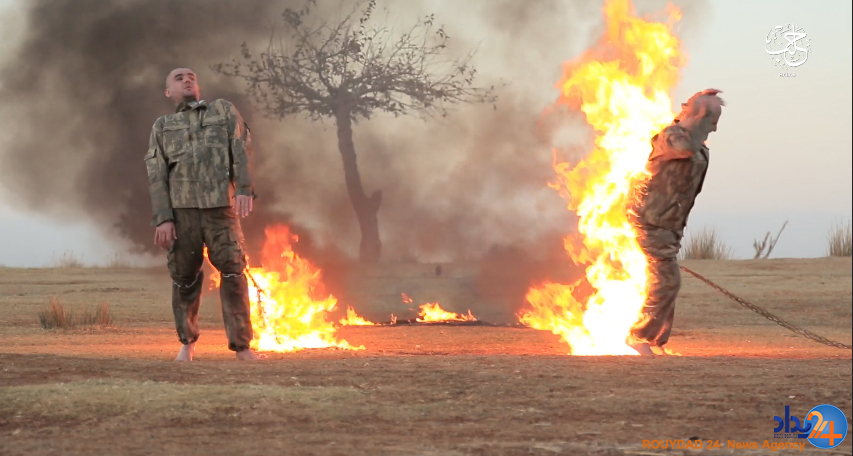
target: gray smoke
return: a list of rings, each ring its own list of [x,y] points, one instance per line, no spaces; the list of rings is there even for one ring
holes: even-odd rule
[[[347,255],[358,251],[358,227],[345,190],[332,121],[317,125],[297,116],[278,123],[264,118],[251,104],[238,81],[216,76],[209,67],[239,57],[239,45],[246,41],[259,52],[285,7],[303,5],[297,0],[185,0],[33,0],[20,17],[4,16],[3,21],[23,21],[23,36],[14,48],[6,50],[0,71],[0,118],[11,141],[1,149],[0,185],[13,195],[17,208],[58,218],[94,220],[108,233],[130,240],[140,251],[151,248],[150,206],[143,158],[153,120],[172,109],[162,92],[164,76],[174,67],[187,66],[199,73],[203,99],[224,98],[234,101],[251,125],[258,155],[256,211],[244,225],[249,242],[256,250],[266,224],[285,221],[301,234],[301,248]],[[496,246],[511,245],[532,253],[559,249],[559,237],[572,229],[572,218],[559,196],[545,185],[551,177],[551,148],[556,121],[542,117],[542,111],[555,96],[561,63],[579,54],[602,24],[599,2],[484,0],[465,2],[385,2],[393,20],[408,24],[421,14],[435,12],[453,39],[455,52],[479,47],[480,84],[488,85],[500,77],[511,84],[500,92],[497,106],[461,106],[446,119],[380,118],[356,125],[354,138],[365,190],[383,189],[383,204],[379,212],[385,259],[444,261],[478,257]],[[330,2],[320,14],[336,15]]]

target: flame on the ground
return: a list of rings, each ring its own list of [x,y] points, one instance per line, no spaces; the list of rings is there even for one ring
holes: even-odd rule
[[[595,130],[595,145],[587,157],[575,166],[555,161],[556,182],[548,184],[568,200],[568,209],[576,212],[578,220],[578,236],[566,238],[564,244],[569,256],[578,264],[587,264],[585,276],[594,291],[585,302],[580,302],[573,293],[577,285],[566,285],[547,282],[528,291],[526,298],[531,308],[520,316],[520,322],[534,328],[552,331],[568,343],[572,355],[637,355],[626,343],[631,329],[642,317],[641,309],[647,294],[647,261],[639,246],[636,233],[627,217],[626,206],[630,189],[647,177],[645,170],[652,137],[673,120],[670,92],[679,79],[679,69],[684,63],[679,41],[673,32],[673,24],[680,19],[680,12],[673,6],[668,7],[669,19],[666,23],[637,18],[629,0],[606,1],[603,11],[606,22],[605,37],[575,61],[564,65],[564,76],[559,85],[561,92],[559,103],[584,112],[587,123]]]
[[[291,242],[297,242],[298,238],[284,225],[276,225],[265,228],[266,239],[262,251],[262,267],[249,267],[247,271],[252,325],[254,336],[250,344],[251,348],[260,351],[289,352],[310,348],[334,348],[357,350],[364,349],[363,345],[355,347],[342,340],[337,340],[335,325],[326,319],[327,313],[334,310],[337,303],[335,296],[322,294],[321,271],[305,259],[298,256],[292,249]],[[218,287],[221,280],[220,274],[214,271],[210,281]]]
[[[469,309],[467,315],[458,314],[453,312],[447,311],[440,307],[439,303],[436,302],[432,303],[427,303],[419,306],[419,314],[415,321],[422,322],[434,322],[467,321],[477,321]],[[414,300],[405,293],[401,293],[403,304],[412,304]],[[396,318],[392,313],[392,320],[396,323]]]
[[[347,311],[346,317],[341,319],[339,322],[342,326],[374,326],[376,323],[366,320],[357,314],[355,310],[350,306],[348,306]]]
[[[426,303],[419,307],[420,311],[417,320],[419,322],[437,322],[460,321],[476,321],[476,319],[469,309],[466,315],[459,314],[442,309],[438,303]]]

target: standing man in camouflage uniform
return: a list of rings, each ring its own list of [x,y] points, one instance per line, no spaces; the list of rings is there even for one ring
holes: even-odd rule
[[[236,352],[237,359],[248,360],[260,358],[248,348],[253,336],[250,316],[244,240],[238,216],[245,217],[252,211],[254,193],[249,171],[249,160],[252,154],[250,133],[239,112],[230,102],[220,99],[209,102],[201,100],[196,76],[192,70],[179,67],[170,73],[166,81],[165,95],[172,100],[176,108],[175,113],[160,117],[153,125],[148,152],[145,156],[153,212],[152,225],[156,226],[154,243],[168,251],[168,267],[172,281],[172,304],[178,338],[183,345],[175,361],[192,361],[194,352],[194,345],[199,336],[198,315],[204,276],[202,270],[204,246],[208,248],[210,262],[221,272],[220,296],[229,349]]]
[[[716,96],[721,91],[709,89],[696,94],[682,105],[682,111],[673,123],[652,138],[652,150],[646,168],[651,177],[635,190],[629,215],[638,232],[640,245],[648,259],[649,275],[648,297],[643,309],[643,318],[634,326],[629,344],[642,355],[652,355],[651,346],[662,347],[669,339],[674,316],[676,298],[681,286],[681,277],[677,258],[688,217],[702,188],[709,162],[709,150],[705,143],[710,133],[716,131],[724,101]]]

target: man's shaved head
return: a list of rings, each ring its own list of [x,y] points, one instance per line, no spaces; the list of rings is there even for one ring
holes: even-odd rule
[[[687,110],[687,114],[695,116],[697,115],[708,116],[715,115],[719,116],[722,111],[722,107],[725,106],[725,102],[720,98],[715,95],[701,95],[693,98],[683,105],[683,109]]]
[[[186,101],[200,100],[200,90],[197,81],[197,76],[191,69],[185,68],[176,68],[169,73],[165,81],[165,95],[173,100],[176,105]]]
[[[726,103],[716,95],[723,92],[716,89],[707,89],[693,95],[687,102],[682,104],[682,110],[676,119],[680,125],[691,131],[699,142],[704,142],[710,133],[716,131],[718,122],[722,113],[722,108]]]
[[[176,68],[169,72],[170,73],[166,76],[165,83],[165,88],[168,89],[170,84],[170,81],[175,77],[177,73],[187,73],[194,74],[194,73],[191,69],[187,68]]]

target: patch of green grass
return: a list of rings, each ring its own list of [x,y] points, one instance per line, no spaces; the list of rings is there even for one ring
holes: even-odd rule
[[[46,309],[40,312],[38,316],[40,324],[43,329],[71,328],[79,325],[86,326],[108,326],[113,324],[114,320],[111,314],[109,303],[102,303],[93,311],[87,308],[80,312],[75,313],[68,309],[55,297],[51,297]]]
[[[683,244],[678,257],[683,260],[726,260],[734,258],[731,248],[722,240],[714,229],[709,230],[704,228],[696,234],[689,234],[685,236]]]

